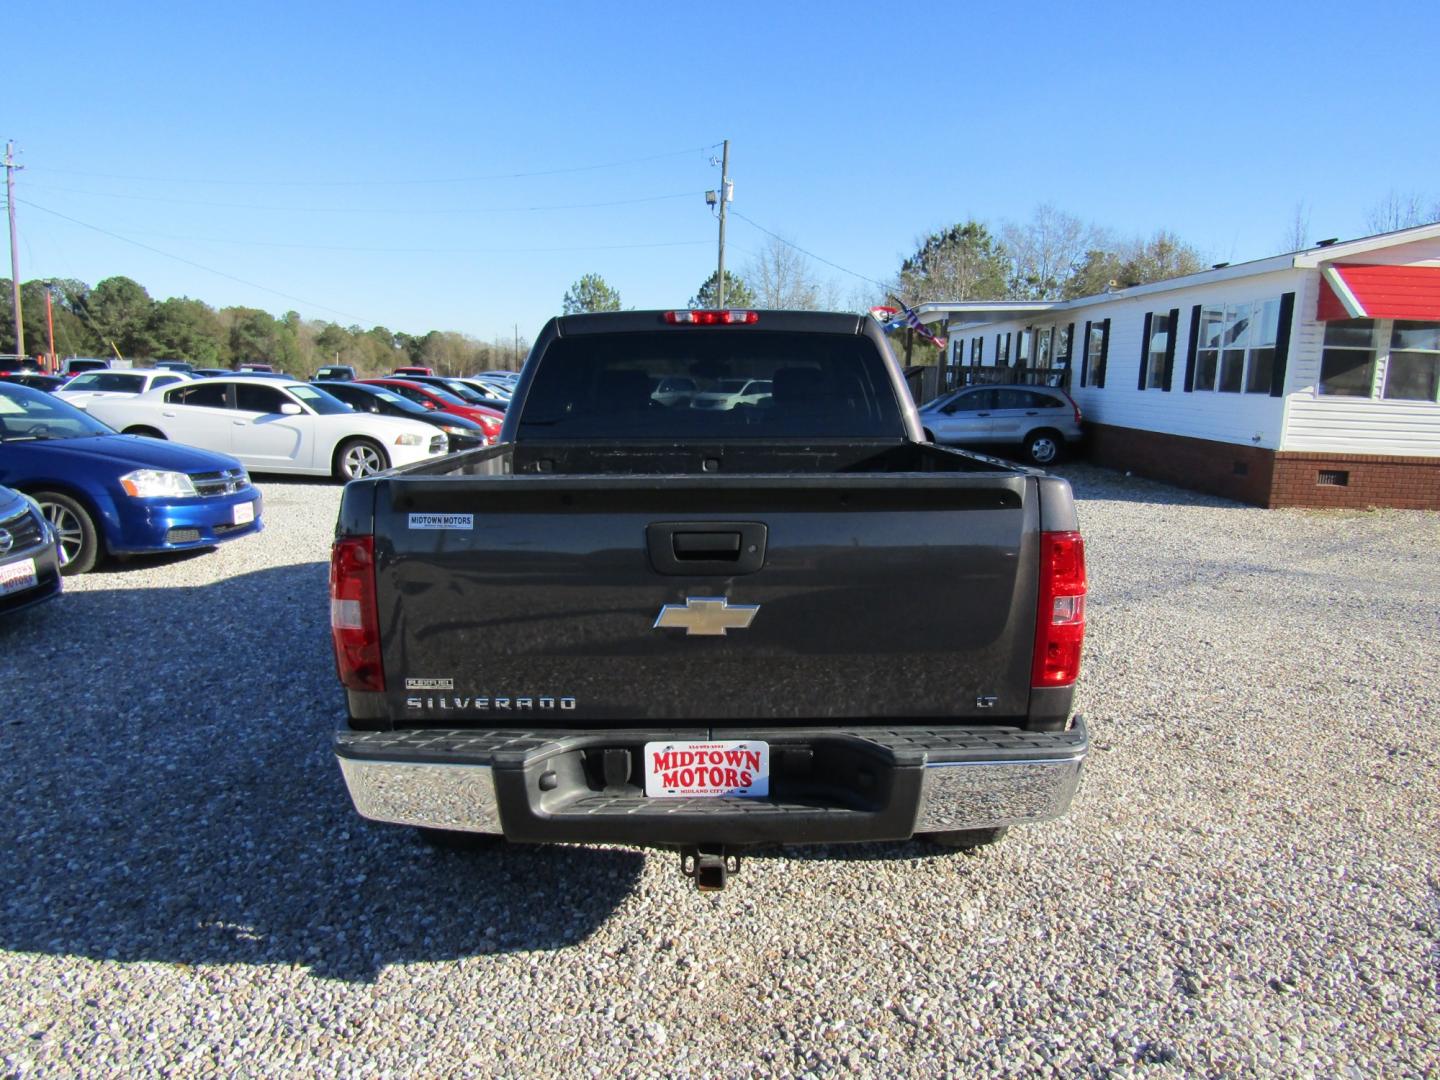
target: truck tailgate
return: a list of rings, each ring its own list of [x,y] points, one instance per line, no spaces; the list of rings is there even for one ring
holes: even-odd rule
[[[393,477],[375,484],[374,528],[382,649],[391,716],[398,724],[583,726],[923,718],[976,722],[1024,715],[1029,701],[1039,523],[1033,478],[999,474]]]

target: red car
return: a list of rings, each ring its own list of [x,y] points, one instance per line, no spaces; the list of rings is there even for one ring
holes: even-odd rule
[[[433,369],[429,367],[419,366],[405,366],[403,367],[397,367],[392,373],[392,377],[400,377],[411,375],[433,376],[435,373]]]
[[[485,432],[486,444],[493,444],[497,441],[504,417],[504,412],[483,406],[472,404],[439,387],[398,378],[360,379],[361,383],[383,387],[427,409],[446,412],[469,419],[481,425]]]

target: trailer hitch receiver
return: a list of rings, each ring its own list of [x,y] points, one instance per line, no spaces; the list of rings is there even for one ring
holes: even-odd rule
[[[740,866],[739,854],[727,853],[722,845],[702,845],[685,849],[681,853],[683,874],[693,879],[700,892],[715,892],[725,889],[729,875],[738,873]]]

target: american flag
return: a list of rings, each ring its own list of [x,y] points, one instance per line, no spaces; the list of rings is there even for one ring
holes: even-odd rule
[[[938,348],[943,349],[947,347],[947,339],[934,333],[927,329],[913,309],[901,302],[902,315],[883,325],[887,333],[903,327],[910,327],[917,335],[933,344]]]

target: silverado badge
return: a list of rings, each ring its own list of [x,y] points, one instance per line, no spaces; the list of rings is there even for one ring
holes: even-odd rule
[[[663,606],[652,628],[683,628],[687,635],[722,636],[732,629],[744,629],[749,627],[759,609],[759,605],[730,605],[727,599],[722,597],[688,597],[684,605],[668,604]]]

